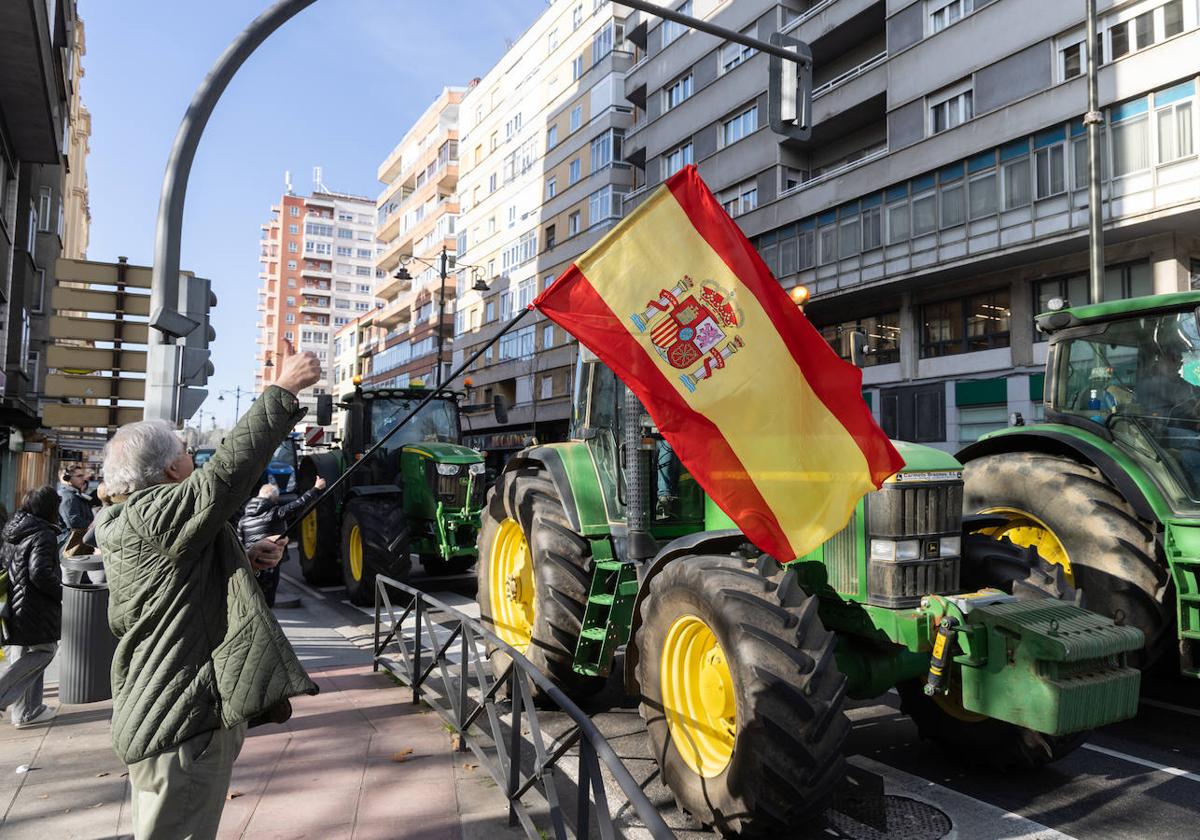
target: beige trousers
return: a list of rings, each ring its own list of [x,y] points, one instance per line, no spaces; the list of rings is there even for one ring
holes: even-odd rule
[[[231,729],[219,729],[204,733],[187,740],[174,749],[129,765],[129,774],[132,790],[132,814],[135,840],[211,840],[216,837],[230,782],[233,764],[241,749],[246,733],[245,723]]]

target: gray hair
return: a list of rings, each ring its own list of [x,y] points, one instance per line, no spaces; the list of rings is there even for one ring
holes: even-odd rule
[[[258,498],[271,499],[277,499],[279,495],[279,490],[277,486],[269,482],[260,488],[257,494]]]
[[[164,420],[147,420],[126,425],[120,428],[106,446],[104,453],[104,473],[107,492],[113,496],[126,496],[134,492],[166,481],[165,470],[185,449],[172,424]]]

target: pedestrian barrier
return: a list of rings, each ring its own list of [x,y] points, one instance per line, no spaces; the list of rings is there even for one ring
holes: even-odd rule
[[[586,840],[594,827],[605,840],[617,835],[601,769],[601,762],[649,834],[656,840],[675,836],[592,720],[521,654],[468,615],[413,587],[380,575],[376,580],[373,670],[383,668],[411,687],[413,704],[424,701],[460,734],[459,750],[470,749],[509,799],[509,825],[520,824],[530,839],[545,836],[535,824],[525,798],[529,793],[539,793],[547,806],[554,838]],[[535,686],[541,697],[571,718],[572,727],[549,744],[533,698]],[[578,747],[575,808],[568,813],[560,800],[559,783],[571,780],[565,766],[574,747]],[[500,675],[493,675],[488,648],[502,649],[511,663]],[[507,687],[508,700],[497,697]]]

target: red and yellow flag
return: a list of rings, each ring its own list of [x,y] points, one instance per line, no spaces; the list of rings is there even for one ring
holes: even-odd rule
[[[671,178],[536,299],[533,305],[590,349],[635,392],[666,439],[701,486],[757,546],[784,563],[805,554],[845,526],[859,498],[876,488],[904,463],[873,419],[861,395],[861,371],[839,358],[775,280],[747,238],[724,211],[692,165]]]

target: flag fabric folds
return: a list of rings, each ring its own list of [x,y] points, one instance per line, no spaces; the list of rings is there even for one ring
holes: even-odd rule
[[[901,468],[903,460],[873,420],[861,394],[861,371],[839,358],[776,281],[751,244],[704,183],[692,165],[672,177],[543,292],[532,304],[591,350],[637,394],[656,425],[698,483],[758,547],[784,563],[806,554],[845,526],[858,500]]]

